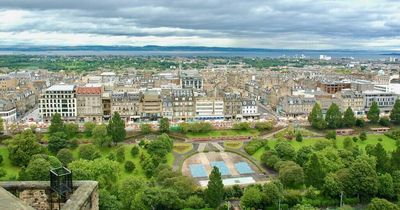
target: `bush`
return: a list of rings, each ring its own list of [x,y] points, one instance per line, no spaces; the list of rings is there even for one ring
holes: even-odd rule
[[[325,138],[330,139],[336,139],[336,131],[332,130],[333,131],[327,131]]]
[[[121,146],[117,148],[116,153],[116,160],[121,163],[124,161],[125,161],[125,148],[122,146]]]
[[[136,157],[139,153],[139,147],[136,145],[132,147],[131,150],[131,155],[132,157]]]
[[[3,157],[0,153],[0,164],[1,164],[3,160]]]
[[[257,151],[264,146],[264,140],[256,139],[254,139],[249,142],[248,143],[245,147],[244,149],[248,154],[252,155]]]
[[[352,139],[354,143],[355,141],[355,144],[358,140],[358,139],[355,135]]]
[[[390,125],[390,121],[389,118],[385,117],[381,117],[383,118],[380,118],[379,123],[381,126],[389,126]]]
[[[246,122],[239,122],[241,123],[236,123],[233,125],[233,129],[236,130],[249,130],[250,128],[250,124]]]
[[[140,130],[142,134],[148,134],[152,132],[152,129],[150,124],[141,124],[140,126]]]
[[[125,162],[124,167],[126,172],[131,173],[136,168],[133,162],[129,160]]]
[[[359,118],[355,121],[357,122],[355,123],[357,127],[361,127],[359,128],[365,127],[365,120],[363,118]]]
[[[367,140],[367,136],[366,132],[361,132],[359,136],[359,138],[362,142],[363,141]]]
[[[264,131],[271,130],[273,128],[273,124],[269,122],[259,122],[255,123],[255,129],[257,129],[259,131]]]
[[[65,166],[71,162],[73,161],[73,157],[72,152],[68,149],[64,148],[64,149],[59,150],[56,156],[58,160],[60,160],[61,163]]]
[[[97,146],[91,145],[83,145],[79,147],[79,149],[78,154],[81,159],[92,160],[96,159],[101,157],[101,155],[99,151],[96,147]]]

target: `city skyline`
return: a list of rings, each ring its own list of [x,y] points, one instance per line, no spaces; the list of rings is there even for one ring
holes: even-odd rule
[[[18,1],[6,0],[0,2],[0,45],[50,45],[65,46],[88,45],[118,45],[141,46],[149,45],[172,46],[193,46],[259,48],[292,49],[349,49],[372,50],[400,50],[400,44],[399,5],[394,1],[321,1],[317,2],[307,1],[243,1],[143,1],[137,2],[121,0],[96,2],[91,0],[62,2],[45,0],[35,1]]]

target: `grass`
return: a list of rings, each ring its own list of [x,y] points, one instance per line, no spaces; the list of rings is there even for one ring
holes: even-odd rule
[[[194,133],[190,132],[185,135],[189,138],[212,137],[231,136],[257,136],[259,135],[259,131],[255,129],[251,129],[249,130],[215,130],[205,133]]]
[[[1,162],[0,167],[4,168],[5,169],[7,173],[5,177],[0,178],[0,180],[9,180],[14,178],[12,177],[17,177],[20,170],[20,168],[12,165],[10,159],[7,157],[9,157],[9,153],[7,147],[3,146],[0,146],[0,154],[2,155],[3,159],[2,164]]]
[[[239,149],[243,146],[243,142],[241,141],[224,141],[224,147],[226,147],[232,149]]]
[[[174,143],[173,147],[173,151],[179,154],[184,154],[192,150],[193,148],[193,144],[189,143]]]
[[[364,151],[365,151],[365,147],[368,145],[375,145],[380,142],[387,152],[395,151],[396,147],[396,141],[382,134],[367,134],[367,140],[363,141],[359,140],[353,145],[357,146]],[[322,137],[317,137],[319,138],[304,138],[302,142],[298,142],[294,140],[289,141],[292,146],[297,150],[304,146],[312,146],[317,142],[324,139],[326,139]],[[344,139],[348,136],[337,136],[336,142],[338,147],[339,148],[343,148],[343,143]],[[261,155],[265,152],[265,148],[260,148],[256,153],[252,155],[255,159],[260,160]],[[274,148],[275,146],[278,142],[279,141],[275,139],[273,140],[268,140],[268,145],[270,148]],[[379,138],[383,139],[381,140],[383,141],[378,141]],[[349,136],[351,138],[354,136]]]

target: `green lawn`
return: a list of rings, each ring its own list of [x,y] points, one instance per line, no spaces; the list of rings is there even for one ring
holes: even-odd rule
[[[249,130],[240,131],[236,130],[215,130],[205,133],[192,133],[190,132],[185,135],[190,138],[207,137],[211,137],[230,136],[239,136],[237,135],[244,136],[258,136],[260,132],[255,129],[251,129]]]
[[[377,143],[381,143],[385,149],[386,151],[390,152],[395,150],[396,148],[396,141],[382,134],[367,134],[367,140],[363,141],[359,140],[354,144],[359,146],[361,148],[360,149],[364,150],[366,146],[370,144],[372,145],[376,145]],[[297,150],[304,146],[313,146],[317,141],[325,139],[326,138],[320,137],[318,138],[304,138],[303,142],[298,142],[294,140],[289,141],[292,146]],[[343,143],[344,139],[348,136],[337,136],[336,140],[338,148],[343,148]],[[255,154],[251,155],[258,160],[260,160],[261,155],[265,152],[265,148],[261,148]],[[268,145],[270,148],[274,148],[278,141],[276,139],[272,140],[268,140]],[[381,138],[383,140],[380,142],[378,141],[378,138]],[[350,136],[351,138],[354,136]]]
[[[12,165],[8,157],[9,155],[9,153],[7,147],[3,146],[0,146],[0,154],[2,155],[3,159],[2,164],[1,162],[0,167],[4,168],[7,172],[7,175],[4,177],[0,178],[0,180],[9,180],[13,178],[13,177],[17,177],[18,174],[20,170],[20,168]]]
[[[175,152],[180,154],[184,154],[192,150],[193,148],[193,144],[189,143],[174,143],[173,150]]]
[[[241,141],[224,141],[223,146],[224,144],[224,147],[232,149],[239,149],[243,146],[243,142]]]

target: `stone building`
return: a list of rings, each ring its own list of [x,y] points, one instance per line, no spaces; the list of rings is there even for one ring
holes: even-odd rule
[[[364,103],[363,94],[357,91],[346,89],[343,90],[335,94],[336,96],[339,100],[340,101],[339,104],[338,104],[342,111],[344,111],[349,107],[352,109],[356,116],[357,115],[364,115]]]
[[[112,92],[111,95],[111,109],[112,113],[117,112],[120,114],[121,118],[125,120],[127,122],[135,122],[140,120],[141,109],[140,108],[140,103],[142,96],[140,92]]]
[[[6,75],[0,75],[0,91],[6,91],[15,90],[17,86],[17,79],[11,77]]]
[[[285,96],[280,99],[279,106],[279,111],[283,113],[284,115],[289,117],[306,116],[311,112],[313,107],[316,102],[317,101],[313,98],[308,98],[300,96]]]
[[[180,75],[180,79],[181,87],[184,88],[192,88],[196,90],[202,90],[203,88],[203,78],[199,75],[198,71],[190,70],[185,70],[187,71],[182,71]]]
[[[76,89],[77,107],[77,117],[80,122],[86,122],[90,121],[97,122],[101,122],[103,113],[102,108],[102,101],[101,97],[102,91],[102,87],[77,87]]]
[[[343,89],[350,89],[351,87],[351,82],[347,81],[322,81],[318,83],[318,87],[325,92],[331,94],[333,94],[337,92],[342,90]]]
[[[223,99],[224,103],[224,113],[225,119],[236,119],[237,115],[241,115],[242,102],[242,98],[240,93],[237,93],[233,92],[231,93],[224,93]]]
[[[0,99],[0,116],[6,124],[7,123],[11,123],[16,122],[17,118],[16,111],[16,107],[15,103],[10,100]]]
[[[173,89],[172,91],[173,111],[173,119],[176,120],[192,120],[194,117],[195,101],[194,96],[193,89]]]
[[[256,101],[253,99],[243,99],[241,105],[241,114],[244,119],[255,119],[259,118],[260,114],[258,112],[258,107]]]

